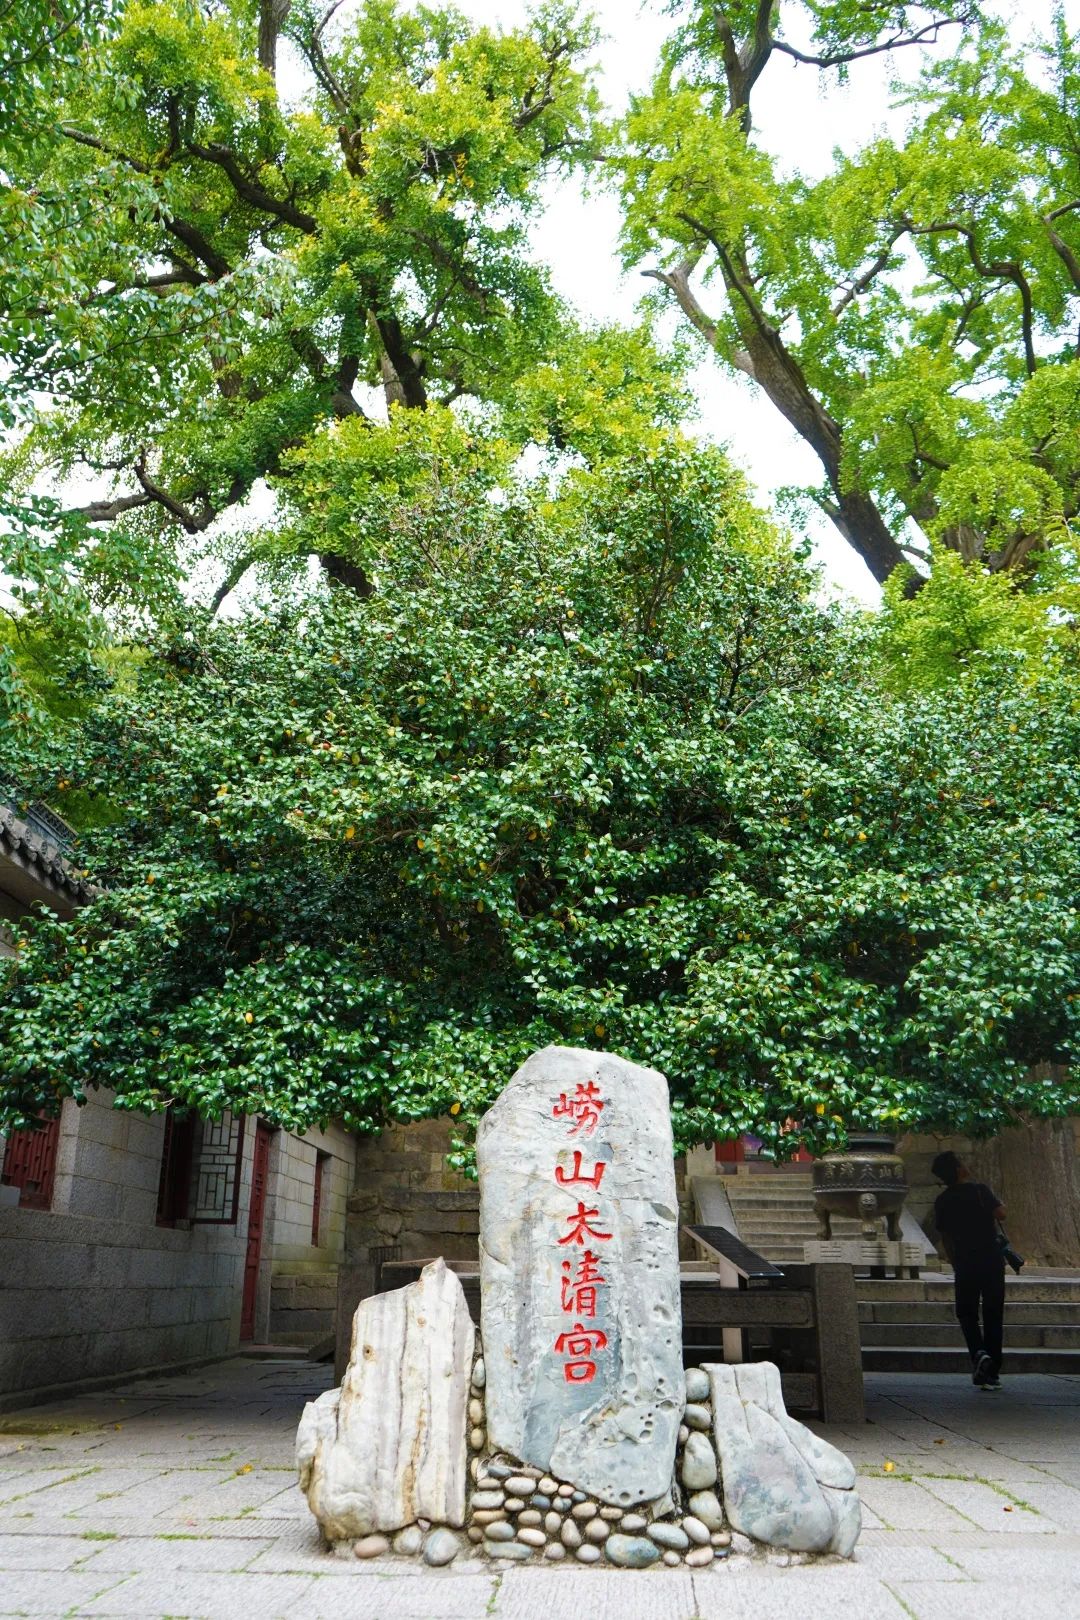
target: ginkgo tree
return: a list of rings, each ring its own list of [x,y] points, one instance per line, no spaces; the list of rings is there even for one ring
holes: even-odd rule
[[[976,0],[682,0],[671,8],[676,21],[650,91],[635,102],[626,121],[622,165],[626,259],[654,279],[725,366],[752,381],[815,452],[823,474],[812,495],[879,582],[912,558],[923,573],[944,550],[984,569],[1026,575],[1048,547],[1073,555],[1069,526],[1080,505],[1080,165],[1076,112],[1080,81],[1080,45],[1059,13],[1047,39],[1019,38],[1029,19],[1018,10],[1011,31]],[[907,121],[903,135],[876,134],[859,150],[837,151],[830,171],[813,180],[776,157],[776,130],[757,126],[762,86],[784,66],[820,76],[827,116],[829,88],[886,54],[900,80],[894,93]]]
[[[524,27],[502,33],[473,27],[456,9],[367,0],[353,8],[229,0],[113,4],[16,9],[26,46],[11,50],[12,114],[0,153],[5,184],[0,192],[0,359],[4,380],[0,562],[26,629],[34,613],[74,635],[104,611],[112,627],[157,623],[199,590],[217,607],[255,560],[282,558],[279,526],[252,514],[251,493],[261,481],[286,480],[309,440],[332,424],[385,433],[387,408],[418,413],[454,405],[497,423],[519,446],[531,439],[588,455],[597,433],[619,436],[624,422],[670,418],[686,406],[678,373],[644,331],[582,331],[530,251],[527,226],[547,177],[585,160],[593,148],[598,104],[583,66],[596,34],[563,0],[542,0]],[[311,544],[328,577],[364,595],[372,583],[356,536]],[[288,51],[291,97],[281,95],[276,75]],[[17,719],[21,695],[9,681],[2,689]]]

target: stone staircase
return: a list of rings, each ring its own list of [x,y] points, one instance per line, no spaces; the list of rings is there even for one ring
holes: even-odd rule
[[[742,1241],[765,1258],[780,1266],[785,1263],[801,1263],[804,1259],[804,1244],[819,1237],[814,1211],[811,1181],[808,1171],[780,1168],[762,1173],[747,1171],[721,1179]],[[835,1239],[858,1239],[863,1234],[858,1219],[833,1215],[832,1234]]]
[[[915,1280],[877,1280],[859,1277],[856,1283],[864,1371],[945,1373],[969,1371],[969,1362],[954,1312],[951,1275],[937,1275]],[[1005,1347],[1005,1373],[1080,1373],[1080,1276],[1006,1274]]]
[[[931,1255],[920,1279],[856,1277],[863,1371],[945,1373],[969,1371],[969,1362],[954,1312],[951,1274]],[[1026,1268],[1018,1278],[1007,1272],[1005,1334],[1007,1373],[1039,1372],[1080,1374],[1080,1275],[1038,1275]],[[742,1242],[778,1266],[803,1262],[805,1243],[817,1237],[810,1175],[805,1171],[782,1168],[765,1173],[746,1171],[720,1179]],[[858,1238],[862,1233],[857,1220],[833,1216],[832,1229],[834,1238]]]

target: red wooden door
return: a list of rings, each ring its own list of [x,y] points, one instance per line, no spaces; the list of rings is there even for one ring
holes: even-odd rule
[[[254,1147],[252,1187],[244,1273],[240,1337],[243,1342],[253,1340],[255,1332],[255,1318],[268,1177],[270,1141],[274,1132],[260,1121],[257,1125]]]
[[[48,1210],[51,1206],[59,1136],[59,1118],[49,1119],[39,1116],[43,1122],[35,1128],[13,1131],[8,1135],[0,1179],[4,1184],[19,1187],[21,1207]]]

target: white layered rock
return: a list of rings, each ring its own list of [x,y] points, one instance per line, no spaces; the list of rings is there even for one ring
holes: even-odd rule
[[[535,1054],[520,1068],[480,1124],[476,1148],[480,1187],[482,1319],[489,1443],[619,1508],[660,1498],[672,1483],[677,1434],[684,1401],[676,1194],[667,1084],[661,1074],[610,1055],[551,1046]],[[593,1254],[602,1280],[580,1311],[572,1288],[586,1253]],[[593,1212],[579,1242],[571,1238],[582,1208]],[[574,1104],[582,1096],[593,1098],[592,1112]]]
[[[710,1364],[705,1367],[711,1382],[715,1444],[719,1460],[725,1512],[732,1527],[755,1540],[791,1551],[828,1552],[850,1557],[861,1529],[861,1509],[855,1488],[855,1470],[848,1457],[789,1416],[784,1405],[779,1372],[771,1362],[734,1365]]]
[[[355,1314],[349,1363],[340,1390],[329,1391],[305,1407],[297,1435],[296,1460],[300,1483],[326,1540],[332,1543],[400,1529],[422,1518],[437,1524],[461,1526],[465,1517],[468,1411],[475,1333],[459,1278],[440,1259],[427,1266],[415,1284],[364,1300]]]

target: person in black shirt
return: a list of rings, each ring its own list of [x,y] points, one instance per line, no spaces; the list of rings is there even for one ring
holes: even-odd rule
[[[1002,1352],[1004,1297],[1004,1260],[998,1238],[998,1222],[1004,1219],[1005,1210],[990,1187],[973,1180],[968,1169],[954,1152],[942,1152],[934,1160],[930,1171],[946,1186],[935,1202],[935,1221],[954,1271],[955,1309],[972,1362],[974,1385],[986,1389],[999,1389]]]

